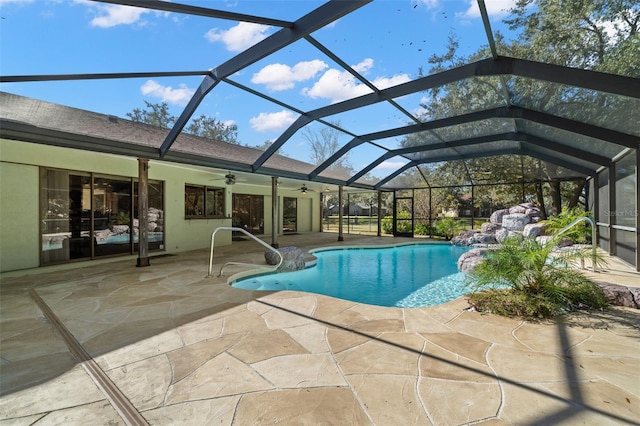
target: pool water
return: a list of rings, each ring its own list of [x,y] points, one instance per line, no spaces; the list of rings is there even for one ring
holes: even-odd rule
[[[470,248],[441,244],[412,244],[385,248],[354,248],[311,251],[318,258],[315,265],[300,271],[268,274],[250,277],[233,282],[233,287],[251,290],[296,290],[326,295],[356,302],[389,307],[410,307],[432,306],[453,300],[469,292],[465,284],[465,275],[457,271],[457,259]]]

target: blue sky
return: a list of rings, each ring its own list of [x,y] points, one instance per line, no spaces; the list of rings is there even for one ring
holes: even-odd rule
[[[0,73],[4,75],[206,70],[214,68],[279,29],[273,27],[106,4],[85,0],[0,0]],[[487,43],[475,0],[376,0],[311,35],[381,89],[415,79],[421,67],[428,72],[428,56],[444,53],[448,36],[457,36],[462,54],[471,53]],[[356,81],[329,58],[305,41],[301,40],[237,73],[231,79],[305,111],[368,93],[370,89]],[[172,114],[178,116],[201,82],[203,77],[182,77],[1,84],[0,90],[75,107],[126,118],[126,113],[145,106],[144,101],[155,103],[166,102]],[[204,115],[237,125],[240,143],[253,146],[276,139],[297,117],[297,113],[222,83],[205,98],[195,115]],[[310,0],[254,1],[184,0],[180,3],[284,20],[295,20],[324,3]],[[405,125],[409,119],[387,104],[381,104],[327,119],[357,135]],[[516,0],[486,0],[493,29],[506,32],[501,20]],[[304,161],[310,161],[308,144],[299,131],[282,149],[286,155]],[[357,170],[383,153],[382,149],[366,144],[350,154],[349,161]],[[396,100],[409,112],[418,113],[422,93]],[[400,167],[407,160],[391,159],[374,171],[374,175],[383,176]],[[377,141],[386,148],[396,148],[398,140]],[[344,134],[339,143],[347,143],[352,137]],[[318,131],[322,125],[314,125],[312,131]]]

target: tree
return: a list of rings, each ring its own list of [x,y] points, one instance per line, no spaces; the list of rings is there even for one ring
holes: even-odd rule
[[[274,141],[268,140],[259,145],[258,145],[253,148],[256,148],[260,150],[265,151],[271,147]],[[289,155],[283,153],[281,149],[279,149],[275,151],[274,155],[288,156]],[[245,145],[248,146],[250,145]]]
[[[175,123],[176,117],[170,114],[168,108],[168,104],[164,102],[158,104],[154,104],[145,100],[146,109],[135,108],[131,113],[126,114],[132,121],[139,122],[163,128],[171,128]]]
[[[186,129],[186,132],[198,136],[218,141],[234,144],[239,144],[237,137],[238,126],[234,124],[227,124],[214,118],[201,115],[198,117],[194,118]]]
[[[301,135],[309,144],[311,151],[311,159],[312,163],[318,165],[322,163],[338,151],[340,147],[339,138],[341,135],[340,131],[335,128],[326,126],[319,130],[315,130],[310,127],[306,127],[302,130]],[[349,178],[354,174],[354,170],[348,159],[348,154],[346,154],[331,165],[327,170],[332,172],[343,179]],[[340,123],[332,123],[338,128]]]
[[[237,126],[226,124],[214,118],[203,115],[192,119],[191,123],[186,128],[184,132],[205,138],[233,144],[239,144],[237,137]],[[176,121],[176,117],[170,114],[168,104],[165,102],[155,104],[145,100],[146,109],[136,108],[130,113],[125,114],[134,122],[139,122],[167,129],[172,127]]]
[[[503,55],[636,77],[640,76],[640,8],[637,0],[622,0],[613,2],[604,0],[519,0],[508,18],[504,21],[518,37],[508,42],[499,32],[495,36],[497,50]],[[629,98],[523,77],[512,77],[505,81],[511,104],[613,129],[623,129],[628,133],[640,132],[640,121],[628,117],[638,115],[628,113],[637,108]],[[502,160],[502,156],[433,165],[433,174],[444,178],[453,177],[454,185],[468,169],[474,169],[474,162],[478,161],[494,173],[494,181],[540,180],[540,184],[533,188],[541,208],[550,199],[551,213],[560,213],[564,199],[570,208],[578,204],[585,182],[560,182],[565,177],[570,177],[567,170],[550,163],[527,157],[509,166]],[[500,77],[494,76],[461,80],[431,89],[420,118],[425,121],[448,117],[507,104]],[[406,136],[401,146],[414,146],[511,131],[514,125],[508,120],[489,119]],[[459,46],[456,36],[451,34],[446,53],[429,57],[430,73],[437,73],[491,56],[486,45],[468,56],[458,54]]]
[[[637,1],[576,0],[569,2],[560,2],[556,0],[520,0],[512,11],[512,16],[505,21],[512,30],[522,31],[520,39],[502,47],[510,56],[529,58],[555,64],[637,77],[640,76],[640,8]],[[514,98],[515,103],[525,103],[530,108],[611,128],[621,128],[640,129],[636,119],[634,124],[627,122],[628,111],[634,108],[627,99],[587,90],[581,90],[544,82],[534,82],[523,79],[515,79],[519,97]],[[551,200],[552,214],[559,214],[562,209],[562,198],[568,200],[567,208],[576,207],[584,190],[584,182],[572,182],[568,185],[552,179],[547,186]],[[547,177],[552,178],[562,174],[559,167],[545,162],[543,167]]]
[[[527,57],[521,54],[533,54],[537,60],[562,65],[636,77],[640,75],[638,60],[640,56],[640,41],[639,37],[640,23],[640,8],[637,0],[575,0],[569,1],[547,0],[519,0],[506,21],[511,30],[522,31],[519,40],[506,47],[510,53],[517,57]]]

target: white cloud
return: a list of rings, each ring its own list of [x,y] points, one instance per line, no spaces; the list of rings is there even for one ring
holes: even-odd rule
[[[263,68],[257,73],[253,75],[251,82],[257,84],[265,84],[269,90],[276,91],[280,91],[293,88],[296,82],[307,80],[314,77],[319,72],[329,67],[326,63],[320,60],[313,60],[311,61],[300,62],[292,67],[282,64],[270,64]]]
[[[439,0],[418,0],[418,3],[424,5],[427,9],[431,9],[436,8],[440,6],[440,4]]]
[[[140,23],[142,14],[152,12],[148,9],[119,5],[104,5],[92,4],[92,6],[96,6],[101,15],[94,18],[90,21],[91,26],[103,28],[108,28],[120,25],[128,25],[136,23]]]
[[[490,19],[498,19],[508,15],[511,8],[515,7],[517,0],[490,0],[485,3]],[[465,12],[460,12],[456,13],[456,17],[473,19],[481,17],[479,8],[476,0],[468,0],[469,6]]]
[[[259,132],[279,131],[284,129],[293,123],[297,119],[298,115],[286,110],[274,113],[261,113],[256,117],[251,118],[250,121],[251,127],[255,130]]]
[[[14,4],[24,4],[31,3],[35,0],[0,0],[0,5],[5,5],[13,3]]]
[[[374,63],[373,59],[369,58],[365,58],[362,62],[353,66],[352,68],[359,73],[364,74],[365,74],[372,68]]]
[[[312,98],[325,98],[329,99],[334,103],[344,100],[364,95],[372,91],[365,85],[358,82],[350,73],[336,69],[328,69],[312,87],[303,89],[302,93]],[[371,80],[374,85],[380,89],[410,81],[410,77],[406,74],[400,74],[390,77],[381,77]],[[363,74],[370,70],[373,66],[373,59],[367,58],[360,63],[352,67]]]
[[[223,42],[228,51],[239,52],[244,50],[254,45],[267,37],[267,33],[271,27],[264,25],[244,22],[240,22],[239,24],[227,30],[223,30],[216,28],[211,29],[205,34],[205,38],[211,42]]]
[[[158,98],[163,102],[182,106],[186,105],[195,92],[193,89],[189,89],[185,84],[181,84],[176,90],[170,86],[163,86],[153,80],[148,80],[145,84],[141,86],[141,91],[143,95]]]
[[[380,89],[383,89],[397,85],[410,81],[411,79],[408,74],[399,74],[389,78],[381,77],[377,78],[372,81],[375,86]]]

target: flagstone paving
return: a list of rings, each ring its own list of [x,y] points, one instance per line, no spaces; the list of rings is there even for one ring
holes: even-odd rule
[[[640,409],[640,311],[624,308],[572,315],[556,322],[528,322],[472,312],[463,298],[435,307],[407,309],[376,307],[303,292],[254,292],[228,287],[225,278],[207,277],[208,249],[152,259],[150,268],[135,268],[135,260],[119,260],[103,264],[27,274],[8,274],[2,277],[0,307],[0,425],[77,424],[227,425],[316,424],[348,425],[567,424],[638,424]],[[245,241],[216,249],[216,261],[260,261],[264,250]],[[307,249],[324,245],[339,245],[332,234],[301,235],[281,238],[280,243]],[[343,244],[389,244],[389,238],[349,237]],[[70,351],[73,345],[64,340],[65,329],[86,355]],[[36,299],[40,298],[50,311],[48,318]],[[632,271],[623,271],[632,284],[637,277]],[[125,414],[128,406],[135,415]]]

